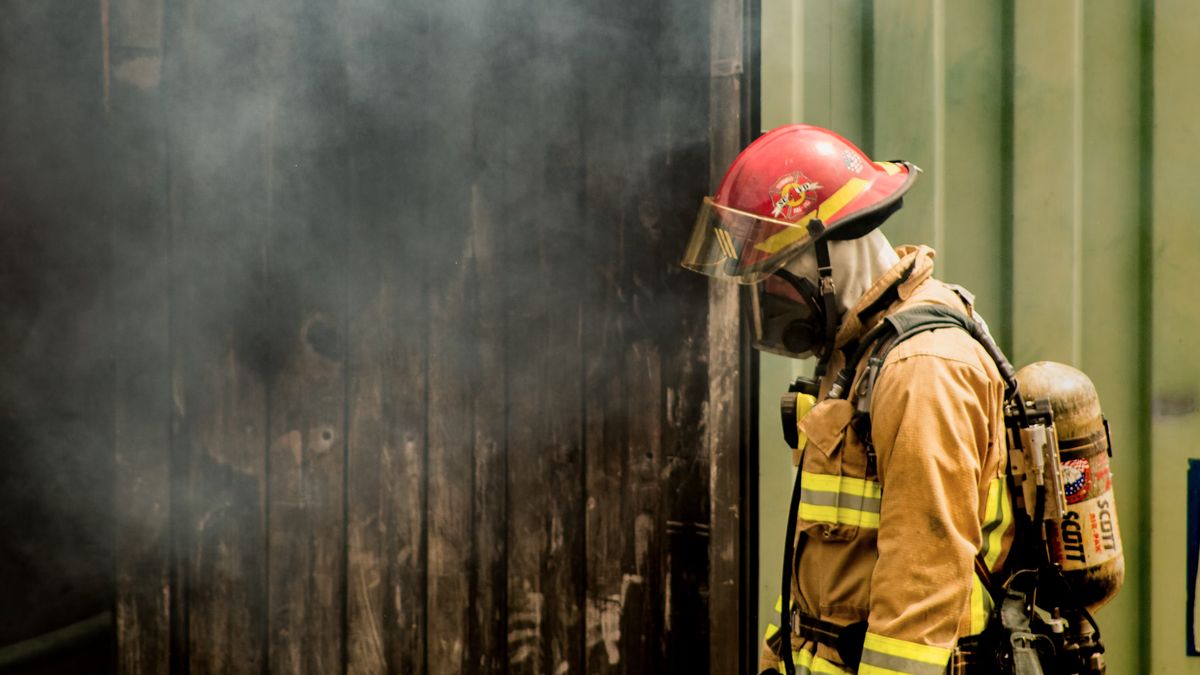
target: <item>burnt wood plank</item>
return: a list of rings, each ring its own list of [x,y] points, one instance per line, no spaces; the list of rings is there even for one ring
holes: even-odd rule
[[[270,78],[271,136],[267,144],[270,207],[267,273],[272,325],[269,383],[270,426],[268,528],[269,565],[268,652],[270,672],[320,674],[339,671],[343,665],[344,523],[344,484],[346,381],[346,229],[344,217],[349,166],[345,151],[346,84],[334,19],[337,7],[311,0],[300,3],[272,3],[266,68]]]
[[[633,103],[629,116],[632,170],[622,204],[628,214],[623,220],[620,257],[623,264],[621,296],[624,300],[625,332],[621,342],[626,391],[621,399],[631,435],[626,449],[627,476],[625,480],[626,527],[630,529],[623,558],[628,583],[622,633],[626,637],[625,649],[631,668],[659,670],[675,666],[667,661],[664,617],[666,609],[665,507],[663,485],[661,356],[658,345],[659,318],[664,311],[654,286],[664,246],[675,243],[661,240],[662,178],[652,171],[661,148],[668,143],[660,117],[664,96],[660,81],[661,61],[657,46],[664,37],[662,5],[637,4],[631,7],[633,38],[631,62],[640,65],[627,83]]]
[[[507,290],[512,309],[508,314],[509,483],[510,509],[508,532],[509,570],[509,660],[514,673],[550,673],[581,668],[583,649],[582,593],[582,478],[581,465],[582,409],[578,264],[581,256],[578,197],[581,187],[576,157],[579,132],[568,109],[577,98],[572,87],[575,77],[569,48],[571,28],[553,8],[540,3],[524,3],[513,33],[525,52],[526,74],[508,93],[518,123],[509,129],[506,165],[512,173],[510,187],[515,203],[507,234],[514,270]]]
[[[596,63],[586,124],[596,143],[587,148],[589,244],[595,266],[586,304],[599,308],[588,319],[587,405],[589,618],[589,672],[639,672],[661,668],[673,672],[707,671],[707,652],[696,647],[707,639],[707,466],[699,455],[701,413],[707,390],[703,369],[706,287],[700,278],[691,279],[691,304],[676,290],[678,249],[686,237],[707,168],[707,128],[702,110],[707,107],[707,83],[701,74],[682,75],[708,47],[691,42],[680,17],[662,6],[631,8],[596,26],[598,42],[613,46]],[[707,21],[693,6],[690,22]]]
[[[707,9],[684,0],[671,0],[661,5],[661,31],[655,43],[660,67],[656,89],[662,93],[655,124],[660,130],[650,164],[651,179],[658,186],[659,206],[658,233],[647,233],[649,247],[657,254],[646,263],[656,311],[648,318],[661,353],[664,416],[663,441],[665,457],[662,477],[665,525],[664,557],[666,650],[671,667],[681,672],[709,672],[709,653],[694,646],[709,643],[708,572],[710,472],[703,450],[705,400],[708,394],[705,368],[707,284],[704,277],[683,269],[678,263],[708,181],[708,74],[701,67],[708,53],[708,45],[694,36],[706,34],[709,18]],[[729,621],[721,629],[730,630]]]
[[[588,56],[583,65],[593,76],[594,85],[585,92],[583,114],[585,175],[584,213],[586,236],[584,342],[586,527],[586,673],[637,673],[639,665],[630,661],[624,643],[638,638],[623,632],[627,592],[636,579],[622,562],[629,528],[625,524],[627,456],[623,449],[629,445],[629,420],[625,414],[611,414],[625,398],[625,371],[622,365],[625,315],[621,243],[628,211],[621,207],[628,185],[627,169],[633,157],[628,119],[635,104],[621,76],[634,64],[628,56],[633,37],[629,28],[627,11],[611,14],[597,2],[589,7],[593,14],[580,43]]]
[[[485,175],[478,184],[474,198],[470,247],[471,285],[474,294],[471,313],[475,318],[477,358],[475,363],[473,414],[474,485],[471,516],[474,549],[470,598],[468,661],[466,672],[486,674],[506,672],[506,640],[504,616],[507,610],[506,587],[506,513],[505,400],[502,395],[505,390],[502,287],[500,227],[489,206],[495,198],[493,176]]]
[[[469,6],[457,0],[447,0],[433,12],[432,32],[440,38],[432,45],[429,77],[441,84],[430,94],[430,134],[438,139],[435,156],[430,156],[430,187],[446,197],[430,199],[429,221],[439,224],[431,234],[429,252],[429,330],[427,559],[428,673],[463,673],[468,659],[470,590],[475,575],[473,549],[474,453],[473,404],[479,395],[475,382],[478,342],[470,297],[474,293],[470,254],[473,174],[477,169],[470,162],[472,137],[471,76],[478,68],[474,52],[478,37]]]
[[[438,284],[430,299],[428,505],[428,640],[430,673],[461,673],[467,656],[470,595],[470,580],[475,574],[472,557],[473,451],[472,388],[468,363],[472,347],[463,325],[471,320],[466,300],[470,284],[464,266],[460,265],[451,277]],[[458,223],[469,223],[464,217]]]
[[[543,588],[547,622],[546,673],[581,672],[584,661],[584,589],[585,581],[583,465],[582,300],[583,275],[580,268],[586,257],[582,202],[583,192],[581,101],[589,77],[579,69],[578,24],[575,6],[544,0],[537,4],[536,36],[539,45],[535,52],[533,79],[538,96],[543,174],[536,176],[541,192],[537,201],[538,271],[542,288],[541,345],[536,344],[544,424],[543,447],[547,454],[545,504],[548,541],[543,570]]]
[[[115,508],[117,671],[123,674],[166,674],[170,668],[171,435],[170,380],[170,238],[165,171],[167,159],[161,86],[162,48],[161,1],[145,3],[116,2],[111,6],[109,39],[116,73],[125,75],[132,65],[141,65],[141,80],[120,76],[110,89],[108,137],[111,164],[108,213],[112,220],[112,271],[114,396]]]
[[[188,4],[170,13],[169,104],[175,279],[173,400],[180,448],[175,473],[177,519],[174,597],[182,598],[184,610],[173,628],[179,653],[173,669],[194,672],[259,672],[265,662],[265,512],[267,408],[262,334],[265,304],[261,256],[266,230],[264,163],[257,147],[264,121],[251,102],[260,78],[240,55],[258,42],[235,6],[208,7],[206,12]],[[230,118],[244,119],[247,137],[235,137],[225,122]],[[219,35],[222,47],[211,50],[200,47]]]
[[[549,675],[552,671],[548,646],[550,633],[544,573],[550,543],[549,520],[546,505],[551,456],[548,421],[556,412],[544,382],[547,317],[540,234],[545,158],[540,130],[539,97],[532,77],[510,79],[503,101],[519,122],[506,128],[503,158],[511,204],[505,225],[505,236],[513,269],[506,281],[506,302],[507,438],[508,457],[507,490],[509,497],[507,530],[508,574],[507,650],[510,674]],[[526,73],[536,72],[537,44],[535,5],[529,0],[513,5],[508,34],[516,64],[525,64]]]
[[[509,343],[505,331],[507,279],[516,261],[508,258],[504,225],[513,205],[507,192],[507,173],[502,162],[506,127],[514,122],[502,96],[507,85],[501,75],[514,66],[505,28],[510,20],[506,8],[492,5],[478,18],[493,30],[480,31],[475,43],[489,58],[479,67],[482,77],[476,84],[472,104],[472,140],[470,162],[475,168],[471,194],[470,235],[467,260],[475,358],[472,362],[474,484],[471,516],[474,549],[471,583],[467,672],[486,674],[507,672],[507,501],[506,390],[505,351]]]
[[[741,631],[735,627],[742,616],[740,605],[742,596],[754,590],[742,587],[741,510],[743,506],[741,461],[744,452],[743,381],[739,289],[736,285],[710,281],[708,309],[708,387],[705,447],[711,475],[710,556],[710,668],[712,672],[735,672],[745,662],[744,653],[750,646],[741,644]],[[719,180],[742,146],[742,91],[744,75],[744,5],[742,0],[714,0],[710,5],[710,86],[709,95],[710,184]]]
[[[349,411],[347,437],[347,561],[346,607],[347,673],[388,673],[387,645],[392,636],[386,623],[386,604],[390,601],[388,569],[388,536],[395,516],[388,507],[398,450],[390,433],[390,405],[398,357],[394,347],[396,285],[372,246],[360,244],[361,228],[369,227],[358,213],[352,220],[349,256],[350,287],[347,371],[349,394]],[[367,158],[360,156],[354,163],[354,201],[360,206],[367,171]],[[381,239],[369,240],[378,245]]]
[[[470,640],[469,651],[473,673],[506,673],[507,657],[507,635],[504,627],[507,610],[507,494],[506,398],[507,377],[504,367],[504,293],[501,263],[503,247],[499,233],[501,226],[491,207],[501,200],[493,187],[503,184],[495,173],[484,175],[475,192],[471,248],[474,267],[475,314],[480,345],[477,382],[479,390],[474,402],[474,491],[472,509],[474,529],[474,576],[471,594]]]
[[[425,245],[420,234],[426,191],[420,176],[425,153],[421,140],[428,110],[420,77],[428,57],[420,46],[428,34],[426,16],[411,3],[361,6],[341,18],[342,47],[347,66],[351,144],[351,180],[348,265],[349,292],[347,501],[346,672],[359,674],[424,672],[424,565],[423,532],[427,307],[425,288]],[[411,45],[411,49],[394,49],[397,44]]]

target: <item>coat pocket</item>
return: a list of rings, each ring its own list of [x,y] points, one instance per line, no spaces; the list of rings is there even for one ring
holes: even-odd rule
[[[848,541],[857,537],[860,528],[878,529],[881,488],[875,477],[866,475],[866,452],[850,425],[854,408],[846,400],[826,400],[815,406],[799,425],[809,439],[801,464],[801,493],[798,517],[799,529],[814,537],[829,541]]]

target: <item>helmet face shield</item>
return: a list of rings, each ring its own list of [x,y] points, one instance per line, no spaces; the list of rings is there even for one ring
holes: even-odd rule
[[[716,278],[733,280],[743,284],[753,284],[762,281],[811,244],[812,240],[806,226],[807,222],[793,223],[753,214],[717,204],[711,197],[705,197],[681,263],[684,267]]]

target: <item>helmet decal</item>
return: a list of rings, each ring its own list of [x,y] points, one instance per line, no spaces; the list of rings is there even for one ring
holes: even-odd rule
[[[816,203],[816,197],[814,191],[823,188],[819,183],[809,180],[803,173],[796,171],[781,177],[775,181],[770,190],[770,196],[773,207],[772,213],[774,217],[790,221],[796,220],[812,209]]]

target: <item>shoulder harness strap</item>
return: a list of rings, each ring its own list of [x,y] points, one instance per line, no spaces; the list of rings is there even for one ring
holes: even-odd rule
[[[985,324],[975,318],[949,306],[929,304],[917,306],[888,316],[865,336],[838,376],[830,396],[851,395],[855,408],[852,424],[867,452],[869,471],[876,472],[875,453],[871,436],[871,423],[870,414],[875,384],[888,354],[898,345],[924,332],[944,328],[961,328],[981,344],[996,364],[1006,385],[1006,399],[1017,394],[1015,371],[993,340]],[[995,588],[987,568],[977,556],[975,560],[975,571],[989,593],[995,596]],[[853,379],[859,362],[870,353],[866,368],[853,392],[846,391]],[[971,307],[968,298],[962,298],[966,307]]]

